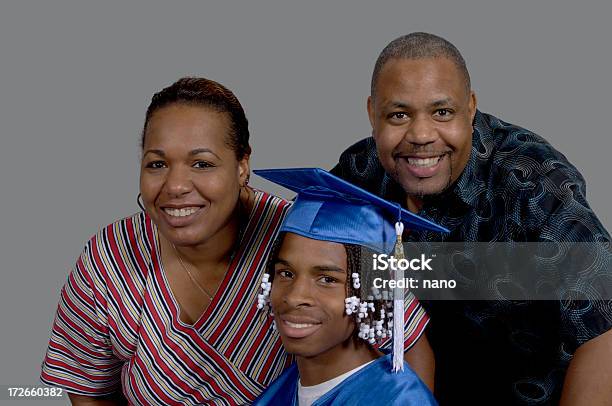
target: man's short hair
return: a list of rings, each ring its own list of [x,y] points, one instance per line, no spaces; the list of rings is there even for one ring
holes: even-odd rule
[[[400,37],[394,40],[387,45],[380,54],[376,62],[372,76],[371,87],[371,97],[375,98],[376,84],[379,76],[382,69],[387,62],[392,59],[421,59],[445,57],[452,61],[457,67],[463,76],[467,91],[469,92],[471,87],[469,73],[467,69],[466,64],[461,54],[455,46],[443,38],[432,34],[421,32],[415,32]]]

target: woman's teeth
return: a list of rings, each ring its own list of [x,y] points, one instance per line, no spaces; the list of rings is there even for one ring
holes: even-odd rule
[[[165,208],[164,211],[169,215],[175,217],[183,217],[188,216],[196,212],[199,209],[196,207],[190,207],[186,208],[177,209],[169,208]]]
[[[427,158],[407,158],[408,163],[411,165],[421,167],[430,167],[435,165],[439,162],[442,157],[443,156],[437,156],[439,157]]]

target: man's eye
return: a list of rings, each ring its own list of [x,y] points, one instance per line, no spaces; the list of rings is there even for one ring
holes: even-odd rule
[[[404,120],[409,117],[408,116],[406,113],[402,112],[394,112],[389,115],[390,118],[396,120]]]
[[[193,167],[200,169],[205,169],[209,168],[214,167],[214,165],[208,162],[204,161],[198,161],[193,164]]]
[[[165,167],[165,163],[162,161],[153,161],[148,163],[144,166],[147,168],[156,169],[160,169]]]
[[[443,108],[435,111],[435,115],[441,118],[448,118],[452,115],[452,111],[449,109]]]

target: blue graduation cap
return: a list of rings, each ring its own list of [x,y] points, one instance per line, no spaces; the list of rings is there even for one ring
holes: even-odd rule
[[[403,209],[399,204],[389,202],[320,168],[290,168],[286,169],[272,169],[254,170],[254,173],[268,180],[297,192],[297,196],[280,230],[290,232],[309,238],[320,240],[354,244],[365,246],[381,253],[391,253],[396,240],[394,222],[401,220],[409,229],[449,232],[445,228]]]
[[[400,243],[395,246],[404,226],[414,229],[448,233],[447,229],[401,208],[399,204],[389,202],[341,179],[328,172],[318,168],[293,168],[291,169],[267,169],[253,171],[259,176],[297,192],[297,196],[279,231],[291,232],[312,239],[365,246],[379,253],[393,253],[399,258],[403,257],[403,250]],[[392,370],[396,372],[403,370],[404,340],[404,290],[396,287],[393,294],[393,315],[392,319],[393,355]],[[263,294],[259,295],[259,307],[262,308],[271,286],[267,273],[262,281]],[[373,327],[367,324],[368,335],[360,338],[373,340]],[[403,279],[403,271],[396,270],[394,276],[399,279]],[[361,320],[356,318],[361,330]],[[355,296],[344,300],[356,300]],[[361,299],[357,299],[362,304]]]

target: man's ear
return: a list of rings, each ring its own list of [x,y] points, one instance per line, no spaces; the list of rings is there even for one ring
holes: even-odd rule
[[[374,101],[373,100],[371,95],[367,99],[367,110],[369,119],[372,129],[374,129],[375,121]]]
[[[477,107],[477,98],[475,92],[471,89],[469,98],[470,97],[468,105],[471,122],[473,123]]]

